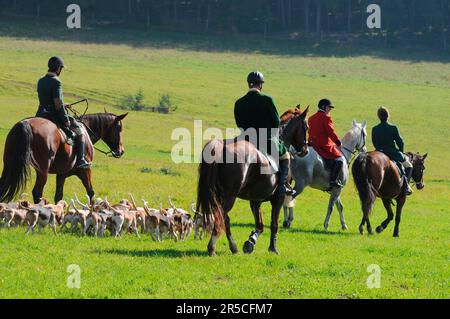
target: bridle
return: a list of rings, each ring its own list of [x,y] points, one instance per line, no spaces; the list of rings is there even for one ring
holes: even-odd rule
[[[363,127],[360,127],[361,131],[360,138],[359,142],[357,143],[354,150],[353,151],[343,145],[341,147],[345,150],[349,152],[352,156],[351,157],[349,162],[348,160],[348,166],[350,166],[350,165],[354,159],[357,153],[362,151],[366,145],[366,133]],[[357,146],[360,145],[362,146]]]
[[[307,138],[308,126],[305,118],[303,118],[299,115],[292,117],[289,121],[282,126],[281,138],[284,140],[283,138],[285,135],[285,129],[290,125],[293,120],[299,117],[301,118],[301,123],[303,127],[304,133],[305,131],[303,144],[301,147],[302,151],[298,151],[296,147],[291,143],[291,145],[293,150],[294,148],[295,152],[294,154],[300,157],[301,157],[305,156],[307,144]],[[294,152],[290,151],[292,155],[292,153]],[[288,148],[291,149],[291,147]]]

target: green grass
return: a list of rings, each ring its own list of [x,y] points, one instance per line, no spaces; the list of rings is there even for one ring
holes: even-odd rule
[[[41,34],[32,39],[0,26],[0,146],[4,144],[9,129],[19,120],[35,113],[37,105],[35,83],[44,72],[49,55],[58,54],[65,58],[68,68],[62,76],[67,101],[72,102],[79,96],[91,98],[91,112],[103,111],[104,106],[116,113],[124,112],[115,106],[124,95],[143,89],[147,104],[157,104],[161,94],[169,92],[177,109],[174,114],[131,113],[124,123],[125,157],[119,160],[107,158],[97,153],[94,166],[94,187],[97,194],[117,201],[131,192],[138,198],[145,198],[156,207],[170,195],[179,205],[187,208],[196,196],[197,168],[195,164],[176,165],[171,161],[170,152],[175,142],[171,140],[172,130],[177,127],[193,128],[193,119],[204,119],[204,126],[234,127],[233,110],[234,101],[245,93],[245,75],[256,67],[265,73],[267,80],[265,91],[275,97],[280,111],[298,104],[315,106],[318,100],[325,96],[332,98],[337,107],[333,114],[338,133],[342,135],[351,127],[352,119],[367,120],[370,127],[376,124],[376,109],[381,104],[390,108],[394,122],[399,125],[409,151],[428,152],[425,189],[408,199],[404,210],[399,239],[392,238],[393,224],[381,236],[360,236],[357,231],[361,216],[359,201],[352,181],[345,190],[342,198],[349,231],[341,233],[337,213],[332,216],[329,234],[321,231],[328,199],[327,194],[309,189],[299,198],[293,228],[279,234],[280,257],[269,254],[269,205],[264,205],[265,230],[252,257],[242,254],[231,256],[225,236],[218,243],[218,257],[211,258],[206,255],[207,240],[197,241],[153,243],[149,237],[137,239],[133,236],[97,239],[65,235],[54,236],[47,230],[42,235],[24,236],[24,229],[0,230],[0,297],[35,298],[449,298],[449,224],[450,158],[448,125],[450,117],[445,105],[450,99],[450,63],[422,60],[419,55],[414,60],[386,59],[369,53],[360,55],[297,55],[294,47],[286,54],[255,48],[255,52],[243,52],[225,47],[215,50],[180,47],[171,42],[158,45],[162,33],[150,32],[147,39],[140,31],[128,30],[129,37],[107,31],[86,30],[89,41],[82,41],[83,31],[78,35],[48,38]],[[233,234],[240,247],[252,231],[253,217],[246,202],[239,200],[231,213]],[[67,267],[70,263],[81,266],[81,289],[73,290],[66,287]],[[370,264],[377,264],[382,268],[381,289],[367,289],[367,268]],[[85,194],[81,183],[73,177],[65,186],[66,200],[74,193]],[[377,201],[371,223],[377,226],[385,217],[384,207]],[[51,178],[44,195],[52,199],[55,184]],[[163,174],[168,168],[173,174]],[[135,45],[140,38],[143,45]]]

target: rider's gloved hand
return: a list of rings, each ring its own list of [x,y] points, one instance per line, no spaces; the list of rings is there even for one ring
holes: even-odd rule
[[[64,123],[64,126],[68,128],[70,127],[70,121],[68,121]]]

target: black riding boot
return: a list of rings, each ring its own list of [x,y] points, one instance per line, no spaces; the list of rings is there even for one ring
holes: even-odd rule
[[[333,187],[343,187],[342,183],[340,179],[343,163],[342,161],[336,161],[333,166],[330,177],[330,185]]]
[[[92,164],[87,161],[86,161],[84,152],[85,148],[84,142],[82,136],[78,136],[76,140],[77,144],[76,142],[77,157],[76,168],[81,169],[85,169],[90,167],[91,165]]]
[[[404,195],[408,196],[412,195],[412,190],[409,184],[410,180],[412,175],[413,169],[412,167],[405,169],[405,174],[403,184],[403,188],[402,190]]]
[[[288,182],[289,173],[290,165],[290,159],[285,159],[287,160],[280,160],[279,165],[279,174],[278,189],[278,193],[281,195],[295,196],[296,192],[296,191],[292,189],[292,188]]]

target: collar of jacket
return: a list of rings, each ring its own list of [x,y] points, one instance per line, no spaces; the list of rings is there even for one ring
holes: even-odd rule
[[[259,89],[255,88],[251,88],[250,87],[249,92],[256,92],[260,93],[261,91]]]
[[[52,77],[57,79],[58,81],[59,79],[59,78],[57,74],[53,72],[48,72],[46,76]]]

